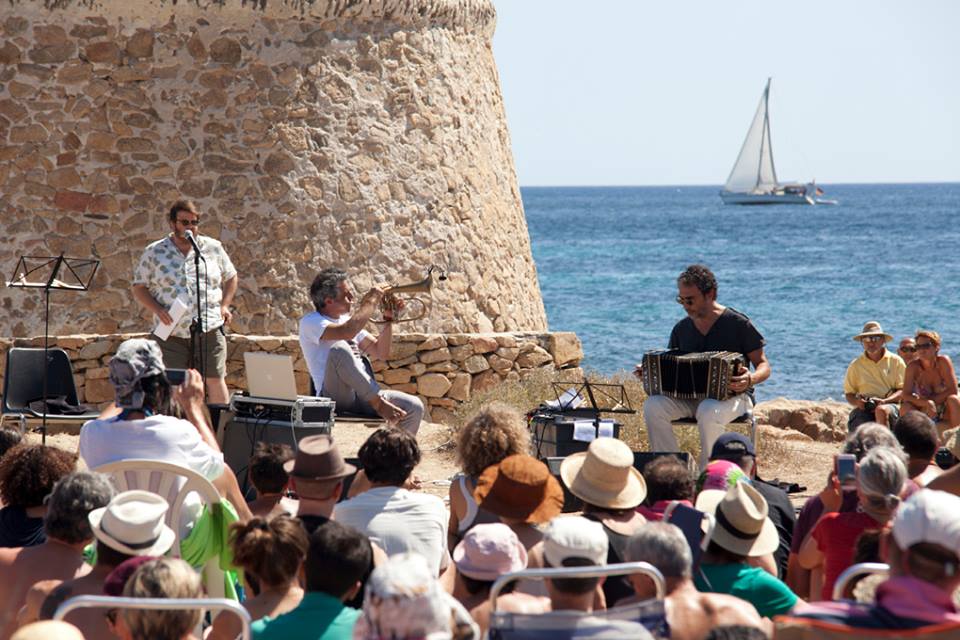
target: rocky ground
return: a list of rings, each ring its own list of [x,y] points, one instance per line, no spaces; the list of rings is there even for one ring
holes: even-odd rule
[[[805,491],[791,496],[797,505],[820,490],[833,463],[833,458],[846,434],[847,409],[842,403],[801,401],[780,398],[759,404],[756,410],[758,421],[758,458],[761,477],[769,480],[777,479],[806,487]],[[453,447],[453,428],[437,423],[424,423],[418,435],[423,452],[423,460],[415,473],[421,478],[424,491],[441,496],[446,496],[450,477],[457,471]],[[355,456],[361,445],[377,425],[373,423],[341,422],[334,427],[333,435],[345,456]],[[77,426],[51,424],[47,443],[76,452],[78,445]],[[39,434],[30,434],[30,440],[39,440]]]

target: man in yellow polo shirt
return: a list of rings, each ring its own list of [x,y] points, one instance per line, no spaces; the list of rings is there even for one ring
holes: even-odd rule
[[[844,381],[844,391],[846,399],[853,408],[848,419],[848,428],[851,433],[862,423],[872,421],[891,426],[899,417],[899,405],[904,379],[906,365],[900,356],[887,350],[885,345],[893,339],[891,335],[884,332],[878,322],[870,321],[865,324],[861,333],[852,338],[861,343],[865,352],[848,365]]]

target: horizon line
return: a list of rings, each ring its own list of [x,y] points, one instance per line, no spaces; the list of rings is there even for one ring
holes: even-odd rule
[[[661,188],[670,187],[684,187],[723,188],[723,184],[685,183],[673,183],[671,184],[519,184],[520,188],[616,188],[657,187]],[[865,186],[888,185],[960,185],[960,180],[946,181],[937,180],[927,181],[922,181],[866,182],[817,182],[817,186]]]

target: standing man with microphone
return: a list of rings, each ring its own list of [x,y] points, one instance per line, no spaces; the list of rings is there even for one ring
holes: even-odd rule
[[[226,341],[224,327],[232,318],[230,307],[238,286],[237,272],[221,243],[215,239],[195,234],[201,217],[192,201],[179,199],[169,210],[170,234],[146,247],[134,274],[132,293],[136,300],[162,323],[174,326],[167,340],[153,337],[160,345],[166,369],[194,368],[203,372],[209,402],[224,404],[230,400],[224,378],[226,371]],[[170,310],[178,296],[188,308],[174,324]],[[199,340],[192,340],[191,327],[197,320],[198,286],[202,334],[198,333]]]

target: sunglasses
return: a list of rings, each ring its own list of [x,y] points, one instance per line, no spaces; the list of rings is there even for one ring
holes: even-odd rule
[[[903,347],[900,347],[900,351],[908,353],[914,353],[917,351],[917,347],[911,346],[907,346]]]
[[[675,299],[676,302],[682,305],[686,306],[691,305],[695,302],[695,298],[692,296],[680,296],[678,295]]]
[[[931,343],[919,343],[916,345],[916,349],[921,350],[931,349],[935,347],[935,343],[929,342]]]
[[[177,220],[176,222],[182,226],[187,227],[197,227],[199,223],[199,220]]]
[[[884,337],[882,336],[866,336],[861,340],[871,342],[880,341],[884,339]]]

